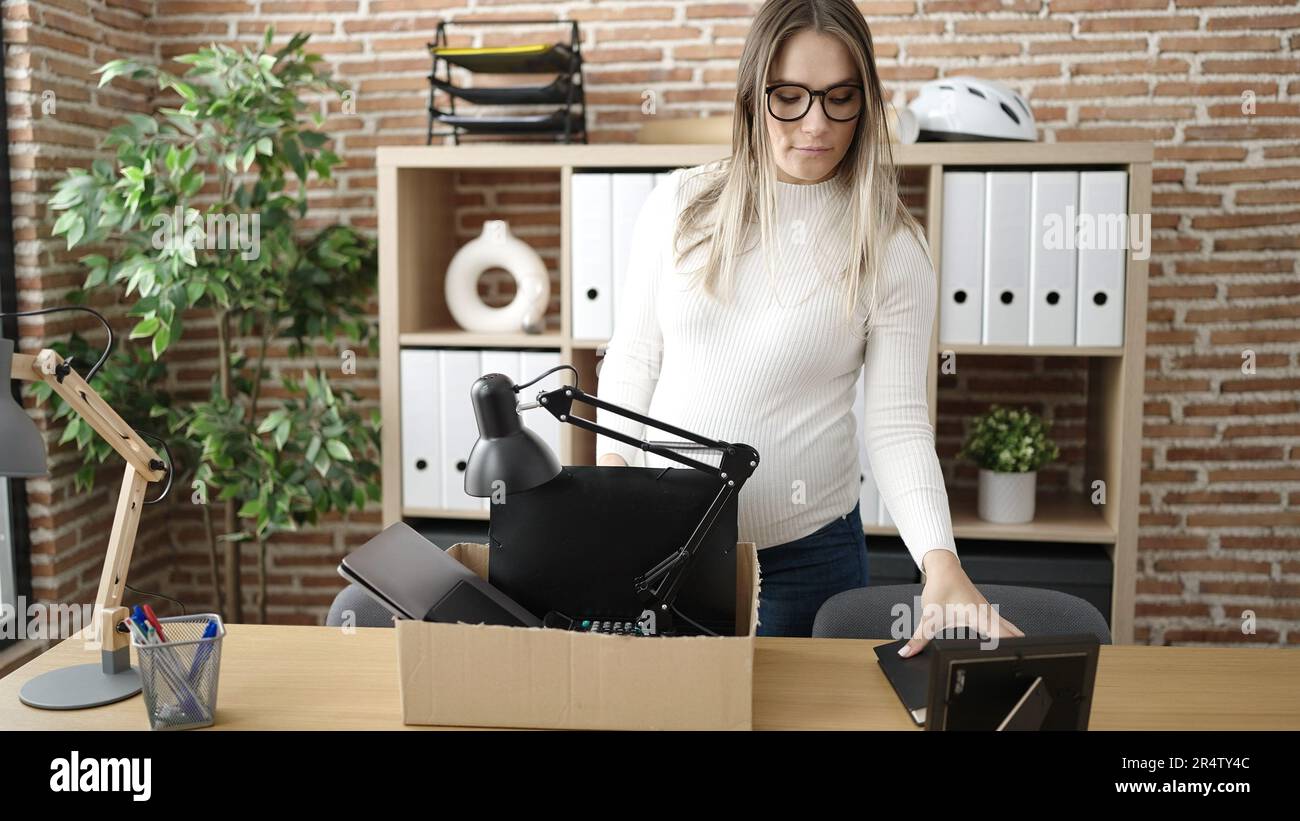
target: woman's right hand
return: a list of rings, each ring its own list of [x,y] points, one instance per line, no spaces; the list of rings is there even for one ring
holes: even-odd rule
[[[620,466],[624,467],[628,466],[627,462],[619,455],[614,453],[605,453],[599,457],[598,465],[616,466]]]

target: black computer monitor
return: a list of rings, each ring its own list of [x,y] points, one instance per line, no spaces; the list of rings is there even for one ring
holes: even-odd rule
[[[560,475],[539,487],[507,495],[489,508],[489,582],[541,618],[552,610],[574,617],[624,618],[639,614],[646,606],[636,595],[633,581],[685,544],[721,488],[722,479],[692,468],[654,468],[597,466],[564,466]],[[684,579],[676,604],[680,613],[718,635],[735,635],[736,599],[737,496],[733,496],[720,512]],[[679,633],[693,632],[685,621],[675,620]]]

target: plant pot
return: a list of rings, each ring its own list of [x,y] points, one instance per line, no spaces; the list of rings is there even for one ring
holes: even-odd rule
[[[980,468],[978,486],[978,517],[987,522],[1010,524],[1031,522],[1034,518],[1037,471],[1015,473],[1001,472]]]

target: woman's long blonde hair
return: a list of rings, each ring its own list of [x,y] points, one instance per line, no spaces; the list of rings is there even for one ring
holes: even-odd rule
[[[846,306],[850,319],[866,292],[863,328],[876,307],[876,287],[884,243],[902,226],[923,237],[920,227],[902,203],[888,132],[888,112],[874,58],[872,37],[865,20],[851,0],[768,0],[757,13],[739,59],[731,157],[707,165],[691,180],[678,216],[673,245],[678,266],[695,250],[707,247],[707,260],[692,272],[709,296],[716,296],[721,285],[728,294],[734,285],[736,265],[754,223],[758,223],[765,266],[770,261],[776,209],[773,153],[765,122],[766,95],[764,91],[770,66],[781,46],[794,35],[807,29],[839,37],[855,62],[864,87],[864,105],[850,145],[837,170],[837,176],[847,185],[850,264],[844,273],[856,270],[857,276],[843,276]]]

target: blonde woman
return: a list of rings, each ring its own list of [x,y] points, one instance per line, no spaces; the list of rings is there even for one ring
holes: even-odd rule
[[[923,607],[929,621],[917,614],[904,656],[915,653],[932,637],[944,604],[964,624],[977,625],[976,607],[989,605],[962,570],[954,545],[946,493],[928,418],[926,365],[937,300],[937,280],[921,230],[900,201],[886,123],[886,110],[868,25],[851,0],[767,0],[755,18],[739,61],[731,156],[717,163],[675,171],[652,191],[638,218],[615,327],[598,379],[601,398],[704,435],[751,444],[763,459],[739,496],[739,537],[757,543],[762,577],[759,635],[808,636],[818,607],[833,594],[867,584],[867,553],[861,518],[856,435],[865,435],[872,472],[910,554],[924,573]],[[662,467],[675,463],[599,435],[599,464]],[[599,411],[598,423],[638,438],[653,438],[640,423]],[[852,410],[857,373],[865,366],[865,431],[855,432]],[[989,616],[984,633],[1022,635],[1011,623]]]

